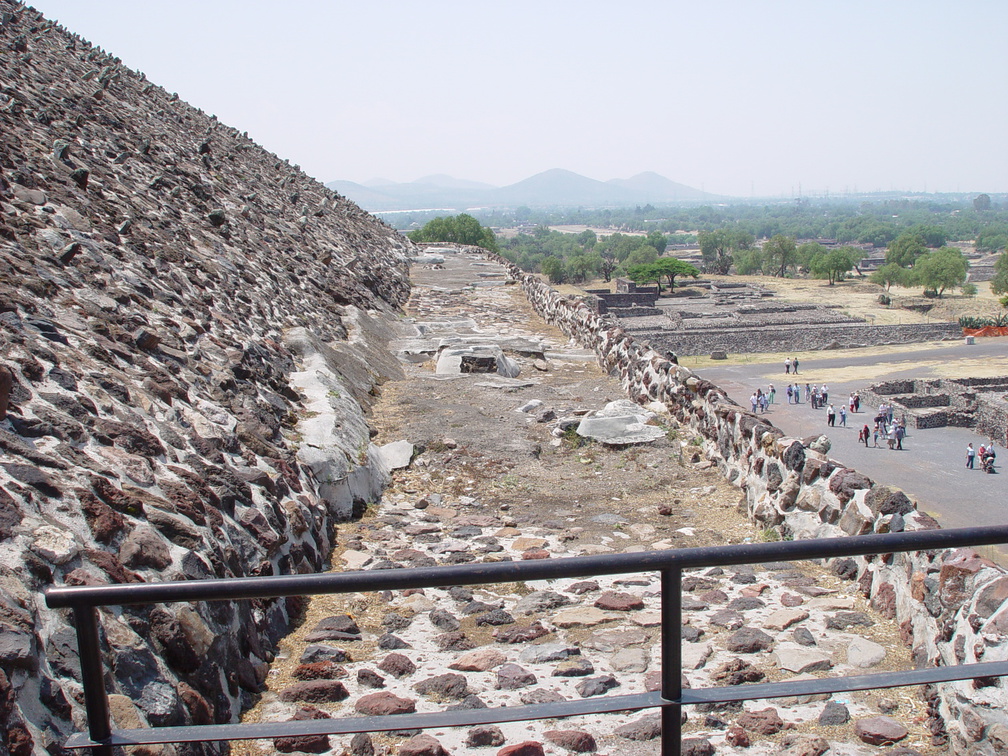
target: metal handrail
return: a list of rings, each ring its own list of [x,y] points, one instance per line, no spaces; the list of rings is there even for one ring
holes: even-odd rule
[[[681,583],[683,570],[708,567],[944,549],[1008,543],[1008,525],[986,527],[693,548],[543,560],[469,564],[425,568],[186,581],[170,583],[51,587],[44,592],[49,608],[72,608],[75,619],[90,734],[71,736],[67,748],[91,747],[94,754],[111,754],[113,746],[177,742],[251,739],[482,724],[651,708],[662,709],[662,753],[668,756],[680,753],[682,705],[893,687],[980,677],[1008,675],[1008,662],[994,662],[847,677],[681,690]],[[657,571],[661,574],[661,692],[506,708],[290,722],[163,727],[138,730],[112,730],[98,634],[98,607],[179,602],[241,600],[428,587],[438,587],[634,573]]]

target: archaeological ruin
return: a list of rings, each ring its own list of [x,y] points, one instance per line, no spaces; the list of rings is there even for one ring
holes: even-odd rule
[[[382,499],[391,466],[372,440],[367,414],[385,381],[400,376],[404,365],[389,349],[410,291],[409,265],[420,250],[397,232],[209,113],[193,108],[115,57],[15,0],[0,0],[0,662],[0,754],[63,754],[66,737],[85,728],[81,667],[71,615],[45,606],[45,588],[313,573],[327,569],[338,526]],[[658,403],[690,439],[697,467],[718,470],[744,500],[745,514],[771,537],[800,539],[933,528],[936,524],[899,491],[835,463],[821,439],[794,439],[730,401],[721,389],[668,359],[673,354],[796,349],[945,337],[945,326],[867,326],[832,311],[770,305],[757,290],[710,289],[706,296],[619,319],[558,293],[538,279],[490,255],[546,322],[589,351],[636,404]],[[303,598],[119,608],[100,615],[110,707],[116,723],[140,727],[235,722],[260,698],[282,639],[305,610]],[[896,621],[914,663],[922,667],[1008,658],[1008,573],[973,550],[848,560],[835,569],[881,614]],[[936,737],[958,753],[1000,753],[1008,746],[1005,692],[999,679],[929,687],[926,706]],[[495,370],[510,363],[495,352],[445,354],[445,369]],[[156,753],[225,753],[220,743],[195,743]],[[453,526],[456,540],[485,537],[478,519]],[[437,526],[415,522],[418,545],[442,542]],[[657,736],[643,725],[624,735],[628,751]],[[389,676],[410,676],[412,661],[399,652]],[[331,640],[360,634],[345,624],[321,629]],[[510,548],[547,559],[539,542],[517,545]],[[315,717],[318,710],[298,698],[297,716]],[[368,563],[364,553],[357,568],[384,569],[392,560]],[[434,560],[427,552],[406,549],[405,559]],[[502,607],[487,607],[488,622],[501,620]],[[598,652],[615,655],[623,635]],[[535,610],[556,620],[556,605]],[[606,595],[609,610],[623,599]]]

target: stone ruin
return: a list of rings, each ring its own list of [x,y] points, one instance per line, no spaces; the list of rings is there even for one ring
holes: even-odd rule
[[[972,428],[979,434],[992,438],[1003,444],[1008,443],[1008,376],[982,378],[911,380],[895,380],[874,384],[861,391],[862,400],[870,407],[885,403],[892,404],[898,414],[905,415],[910,426],[922,429],[950,426]]]
[[[655,301],[653,311],[624,303],[618,294],[605,297],[608,307],[600,308],[593,301],[590,305],[597,313],[615,316],[627,332],[661,349],[682,356],[718,353],[742,353],[803,351],[956,338],[961,337],[961,329],[955,324],[939,323],[875,326],[843,313],[839,306],[774,301],[771,291],[759,285],[732,281],[716,282],[700,280]],[[604,296],[593,291],[595,298]]]
[[[0,0],[0,475],[0,753],[61,753],[65,737],[82,726],[83,700],[74,632],[67,614],[46,609],[41,592],[51,584],[86,585],[315,572],[326,568],[337,522],[359,513],[381,490],[389,464],[370,442],[366,416],[375,387],[399,368],[387,347],[396,314],[406,299],[411,242],[213,116],[194,109],[109,55],[14,0]],[[931,525],[905,501],[890,513],[887,491],[732,405],[723,393],[606,323],[603,329],[575,305],[524,277],[523,285],[542,316],[595,349],[606,368],[621,374],[631,398],[660,398],[704,437],[703,454],[744,490],[754,519],[797,536]],[[250,603],[116,608],[99,613],[103,652],[112,663],[105,681],[116,720],[139,726],[233,722],[259,692],[278,642],[303,610],[297,598]],[[866,596],[898,594],[895,609],[921,664],[1002,654],[1007,611],[999,602],[1002,573],[977,558],[939,553],[910,562],[858,562]],[[973,692],[966,683],[941,700],[950,726],[973,716],[981,730],[953,733],[965,753],[981,739],[987,748],[1003,708],[999,686]],[[219,753],[221,744],[195,743],[173,748],[179,754]]]
[[[83,700],[76,638],[69,613],[47,609],[41,592],[50,585],[146,582],[317,572],[326,569],[337,525],[380,496],[388,462],[371,443],[366,415],[375,385],[402,370],[386,346],[389,326],[409,294],[408,259],[416,250],[406,238],[215,117],[193,108],[100,49],[13,0],[0,0],[0,702],[0,754],[61,753],[66,737],[83,726]],[[117,722],[135,726],[233,722],[258,694],[279,640],[301,613],[302,601],[292,600],[118,608],[99,613],[111,706]],[[174,754],[219,753],[225,745],[208,743],[175,747]]]

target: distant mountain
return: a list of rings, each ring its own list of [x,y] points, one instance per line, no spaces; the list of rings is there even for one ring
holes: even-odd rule
[[[605,205],[633,203],[634,199],[617,187],[561,169],[553,169],[535,175],[517,183],[496,190],[492,193],[494,204],[539,206],[550,205]]]
[[[613,179],[606,183],[624,188],[639,196],[647,198],[655,198],[645,200],[662,202],[673,201],[702,201],[713,196],[686,185],[672,181],[654,172],[643,172],[629,179]]]
[[[435,174],[415,180],[414,184],[428,185],[451,189],[480,190],[490,190],[495,188],[492,185],[480,182],[456,179],[444,174]]]
[[[364,185],[346,181],[333,181],[326,185],[370,211],[417,210],[429,209],[451,211],[461,211],[477,207],[513,208],[521,206],[538,207],[622,207],[648,203],[663,204],[686,202],[712,201],[720,198],[668,179],[652,172],[641,173],[629,179],[615,179],[603,182],[561,169],[551,169],[506,187],[497,188],[477,182],[456,179],[442,174],[427,176],[410,183],[385,183],[380,180],[373,180]]]

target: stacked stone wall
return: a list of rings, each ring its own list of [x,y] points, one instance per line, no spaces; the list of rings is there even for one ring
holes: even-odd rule
[[[826,438],[807,443],[786,436],[770,423],[736,405],[722,389],[665,357],[663,351],[629,335],[612,319],[599,316],[577,298],[561,296],[541,280],[498,258],[522,286],[532,305],[541,316],[596,353],[601,367],[618,376],[629,396],[640,403],[662,401],[677,420],[702,438],[703,455],[745,493],[749,515],[759,526],[776,529],[784,538],[816,538],[938,528],[937,522],[921,511],[900,491],[875,481],[829,457]],[[854,559],[859,587],[877,610],[897,621],[918,667],[1008,659],[1008,572],[968,548],[916,554],[893,554]],[[1008,740],[1008,698],[1000,680],[977,686],[971,681],[940,684],[932,692],[940,718],[932,721],[938,742],[947,734],[953,753],[969,754],[1002,752]]]
[[[961,328],[957,324],[932,323],[926,324],[878,325],[843,325],[839,324],[808,326],[739,327],[690,331],[675,331],[663,329],[645,330],[633,330],[634,336],[662,350],[670,350],[681,356],[703,355],[715,351],[738,354],[820,350],[828,348],[853,348],[962,338]]]

